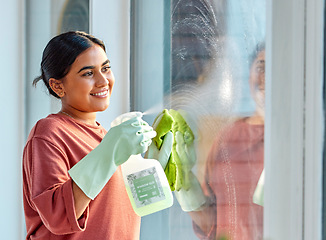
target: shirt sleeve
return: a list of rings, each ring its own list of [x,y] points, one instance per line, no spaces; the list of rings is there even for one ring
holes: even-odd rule
[[[28,166],[27,171],[27,175],[29,179],[29,193],[32,206],[39,215],[43,223],[48,230],[54,234],[59,235],[68,234],[78,232],[85,230],[87,222],[89,209],[87,208],[81,218],[77,220],[75,214],[74,199],[72,189],[72,181],[68,174],[68,171],[70,167],[66,154],[59,148],[52,143],[46,140],[38,138],[33,138],[25,149],[24,158],[27,158]]]

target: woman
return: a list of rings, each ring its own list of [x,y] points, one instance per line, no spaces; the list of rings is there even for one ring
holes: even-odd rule
[[[263,207],[253,203],[253,195],[264,166],[264,110],[265,88],[265,44],[258,44],[250,60],[250,74],[249,83],[252,96],[256,103],[256,110],[252,116],[239,119],[226,128],[217,138],[213,144],[206,163],[205,181],[203,189],[208,199],[206,205],[197,211],[189,212],[194,222],[195,232],[200,239],[224,239],[241,240],[245,239],[256,240],[263,239]]]
[[[134,213],[125,189],[119,165],[126,161],[130,155],[145,152],[156,134],[151,127],[138,116],[110,129],[108,133],[96,120],[96,112],[103,111],[108,108],[115,79],[102,41],[84,32],[68,32],[57,36],[50,40],[43,52],[41,67],[42,74],[33,83],[43,80],[50,94],[61,100],[61,111],[38,121],[31,131],[23,153],[23,189],[24,207],[27,231],[26,239],[139,239],[140,225],[140,218]]]

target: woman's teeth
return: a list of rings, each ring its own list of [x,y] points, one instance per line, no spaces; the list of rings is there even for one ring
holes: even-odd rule
[[[102,91],[104,92],[97,93],[93,93],[90,95],[95,96],[102,96],[107,94],[107,91]]]

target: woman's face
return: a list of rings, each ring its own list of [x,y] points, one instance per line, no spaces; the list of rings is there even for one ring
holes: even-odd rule
[[[67,75],[63,79],[62,84],[64,95],[62,98],[62,109],[68,109],[71,111],[77,111],[87,113],[103,111],[109,106],[112,89],[115,81],[114,75],[110,68],[110,63],[104,50],[100,46],[94,45],[83,52],[78,56],[72,65]]]
[[[257,56],[252,65],[250,71],[250,76],[249,81],[251,92],[252,95],[256,103],[257,111],[258,111],[262,114],[264,114],[265,102],[265,51],[261,51]]]

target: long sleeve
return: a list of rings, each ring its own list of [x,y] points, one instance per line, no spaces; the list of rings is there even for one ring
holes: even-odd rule
[[[24,173],[28,182],[29,180],[28,189],[23,193],[29,195],[31,207],[38,213],[43,223],[50,232],[59,235],[72,233],[82,231],[85,227],[88,209],[79,221],[76,220],[74,209],[74,202],[72,190],[72,181],[68,175],[68,171],[70,167],[65,153],[52,143],[42,139],[37,138],[33,138],[26,147],[24,153]]]

